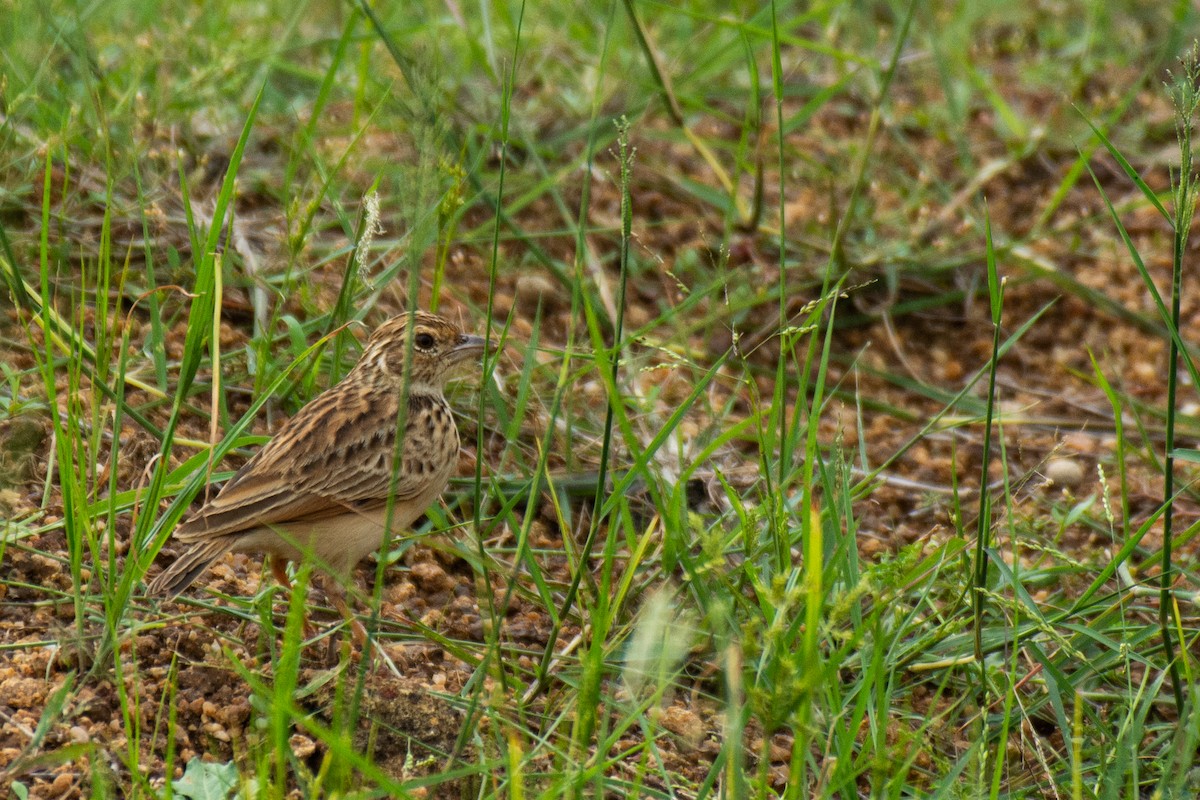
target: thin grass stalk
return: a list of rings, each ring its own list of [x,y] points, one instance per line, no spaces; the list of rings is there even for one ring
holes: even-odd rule
[[[996,379],[1000,353],[1004,281],[999,278],[991,236],[990,215],[985,215],[985,237],[987,245],[987,266],[989,297],[993,330],[993,347],[988,369],[989,375],[983,435],[979,506],[976,528],[976,542],[973,567],[972,596],[974,653],[977,666],[980,671],[979,701],[982,708],[987,680],[983,639],[985,600],[987,590],[992,508],[991,494],[988,490],[989,480],[988,471],[992,448],[992,440],[996,399]]]
[[[94,345],[93,350],[97,355],[94,372],[90,377],[90,412],[91,440],[87,446],[97,458],[89,459],[88,483],[94,486],[96,478],[95,468],[105,428],[103,393],[98,387],[109,383],[111,366],[112,336],[110,313],[112,274],[112,222],[113,190],[111,176],[106,180],[105,196],[106,200],[100,228],[98,256],[95,263],[93,317]],[[85,279],[81,288],[80,337],[86,329],[86,308],[87,283]],[[110,162],[108,174],[112,175]],[[80,275],[87,275],[85,268]]]
[[[979,506],[977,514],[971,595],[974,659],[979,675],[979,683],[975,691],[976,703],[981,712],[977,724],[981,737],[977,753],[981,760],[975,775],[977,791],[983,796],[990,752],[1000,754],[1000,749],[989,747],[988,718],[984,710],[988,705],[988,679],[983,640],[985,601],[988,594],[988,575],[992,514],[992,495],[988,489],[996,399],[996,378],[1000,355],[1001,325],[1004,283],[998,277],[989,216],[985,205],[985,234],[989,299],[993,332],[992,351],[988,366],[988,381],[980,472]],[[1001,767],[998,763],[994,768],[996,775]]]
[[[1200,95],[1195,84],[1200,77],[1200,48],[1195,46],[1183,62],[1184,79],[1176,81],[1171,95],[1175,106],[1175,124],[1181,160],[1179,170],[1173,181],[1173,219],[1171,309],[1170,325],[1175,332],[1180,331],[1183,260],[1197,203],[1197,190],[1200,179],[1193,170],[1192,137],[1194,118],[1200,106]],[[1176,574],[1172,551],[1173,545],[1176,402],[1180,353],[1177,336],[1172,336],[1169,344],[1164,469],[1164,501],[1162,561],[1160,575],[1159,619],[1163,653],[1170,675],[1177,713],[1184,714],[1184,692],[1175,651],[1174,628],[1180,624],[1172,592]]]
[[[788,433],[788,417],[785,412],[788,357],[789,350],[784,340],[789,324],[787,305],[790,298],[786,277],[787,242],[785,232],[786,207],[784,138],[779,134],[776,144],[777,166],[781,181],[777,211],[780,223],[778,241],[779,272],[776,287],[780,349],[776,365],[775,387],[772,399],[770,428],[778,428],[778,459],[774,500],[771,505],[775,529],[783,524],[779,518],[783,513],[783,491],[788,482],[792,461],[792,447]],[[784,92],[777,3],[772,0],[771,7],[772,35],[772,88],[778,130],[782,131]],[[777,569],[782,573],[790,566],[790,549],[785,537],[775,536],[775,556]],[[806,385],[808,372],[802,369],[796,399],[797,414],[807,399]],[[770,472],[768,468],[764,473],[770,481]],[[768,482],[768,492],[772,489]]]
[[[780,184],[777,211],[779,222],[778,249],[779,269],[777,287],[777,297],[780,350],[776,365],[776,381],[770,413],[778,430],[778,452],[777,495],[771,504],[773,523],[776,566],[782,575],[790,569],[790,537],[782,534],[786,527],[784,488],[788,484],[792,466],[792,449],[786,405],[787,366],[792,348],[788,346],[788,304],[790,293],[787,288],[786,179],[787,174],[783,130],[784,80],[777,1],[771,0],[771,48],[772,90],[776,121],[776,158]],[[790,762],[786,798],[800,798],[808,790],[807,757],[811,733],[811,691],[805,691],[800,710],[793,719],[793,756]],[[801,541],[806,544],[802,569],[806,579],[822,572],[821,559],[823,549],[818,543],[816,561],[812,563],[813,547],[811,518],[813,509],[812,487],[806,482],[802,487]],[[809,358],[800,370],[795,403],[797,416],[808,401],[806,386],[814,340],[810,340]],[[834,260],[829,259],[823,280],[822,297],[827,297],[826,290],[835,269]],[[818,663],[809,661],[811,640],[807,635],[804,640],[805,662],[815,671],[820,669]],[[806,611],[819,609],[821,605],[813,593],[806,593]],[[815,412],[820,408],[815,399],[809,407],[810,430],[815,433]],[[733,785],[735,797],[745,795],[744,778]],[[806,479],[811,477],[812,463],[809,459]],[[820,593],[820,579],[816,583],[816,594]],[[805,579],[809,589],[813,588],[812,581]],[[806,633],[815,634],[815,628],[808,628]],[[735,702],[732,694],[725,702]]]
[[[1003,709],[1000,714],[999,727],[994,736],[992,778],[989,797],[998,800],[1007,771],[1010,738],[1014,726],[1013,711],[1017,698],[1015,676],[1020,675],[1021,639],[1021,605],[1015,604],[1011,611],[1011,642],[1008,655],[1008,670],[1001,678],[1003,685]],[[1012,555],[1012,563],[1009,568],[1001,561],[1001,585],[1007,584],[1015,597],[1022,594],[1021,574],[1022,558],[1017,535],[1013,527],[1013,513],[1007,513],[1005,519]],[[1002,473],[1004,507],[1011,510],[1014,506],[1004,431],[1004,416],[996,423],[999,455]],[[999,295],[993,315],[996,339],[994,346],[998,343],[999,320],[1002,309],[1004,280],[995,281]],[[986,485],[981,483],[981,493],[986,493]],[[1000,619],[996,625],[1006,624],[1008,620]],[[993,281],[989,277],[989,293]],[[990,229],[990,216],[986,222]]]
[[[108,456],[110,467],[106,498],[115,498],[120,494],[118,480],[120,471],[117,467],[120,449],[121,433],[124,427],[125,385],[130,347],[130,323],[127,317],[122,327],[116,379],[114,385],[119,401],[114,404],[112,415],[113,434]],[[115,595],[118,546],[117,507],[114,502],[103,502],[108,547],[102,588],[107,603]],[[120,616],[119,612],[115,614],[110,609],[106,616],[110,627],[115,627]],[[123,565],[125,570],[136,569],[136,559],[126,559]],[[122,276],[122,290],[129,264],[127,259]]]
[[[724,759],[725,796],[732,800],[740,800],[748,796],[746,781],[744,734],[750,711],[746,701],[743,677],[745,670],[742,648],[732,641],[725,648],[721,656],[724,669],[724,681],[725,703],[723,725],[724,742],[722,748],[722,755]],[[793,756],[797,755],[802,737],[796,735]]]

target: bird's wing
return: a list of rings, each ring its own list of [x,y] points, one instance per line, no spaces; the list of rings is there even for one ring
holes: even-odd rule
[[[311,520],[385,506],[390,492],[398,503],[419,495],[424,481],[413,476],[393,475],[393,455],[396,431],[396,402],[383,395],[349,394],[330,391],[303,408],[269,443],[244,465],[213,499],[178,528],[175,536],[182,541],[195,541],[269,525],[281,525],[302,519]]]

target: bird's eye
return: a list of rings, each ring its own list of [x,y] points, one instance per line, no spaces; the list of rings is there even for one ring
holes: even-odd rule
[[[414,344],[418,349],[429,350],[433,348],[435,343],[434,337],[430,333],[421,332],[416,335],[414,339]]]

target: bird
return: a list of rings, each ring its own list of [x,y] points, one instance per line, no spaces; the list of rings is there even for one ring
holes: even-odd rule
[[[458,430],[443,390],[447,380],[479,372],[480,359],[486,348],[485,338],[465,333],[445,318],[421,310],[396,316],[381,324],[369,338],[357,363],[344,379],[303,406],[214,496],[173,531],[174,539],[184,547],[182,553],[147,588],[151,595],[177,596],[228,551],[267,555],[277,581],[291,589],[285,565],[311,557],[317,569],[345,582],[359,561],[381,548],[388,531],[404,531],[441,495],[456,467],[460,444]],[[323,581],[329,599],[350,623],[355,640],[363,645],[366,632],[349,609],[341,582]]]

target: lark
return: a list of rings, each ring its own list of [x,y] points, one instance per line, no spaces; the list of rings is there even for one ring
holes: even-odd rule
[[[388,530],[404,532],[443,492],[456,464],[461,441],[443,390],[447,380],[478,371],[485,340],[465,333],[445,318],[422,312],[393,317],[374,332],[350,374],[306,405],[220,489],[219,493],[177,528],[173,537],[185,547],[182,554],[149,585],[151,594],[178,595],[228,551],[268,555],[276,579],[290,589],[286,565],[311,556],[317,568],[345,581],[360,560],[380,549]],[[361,645],[366,634],[349,609],[339,580],[323,581],[331,601],[349,622]]]

